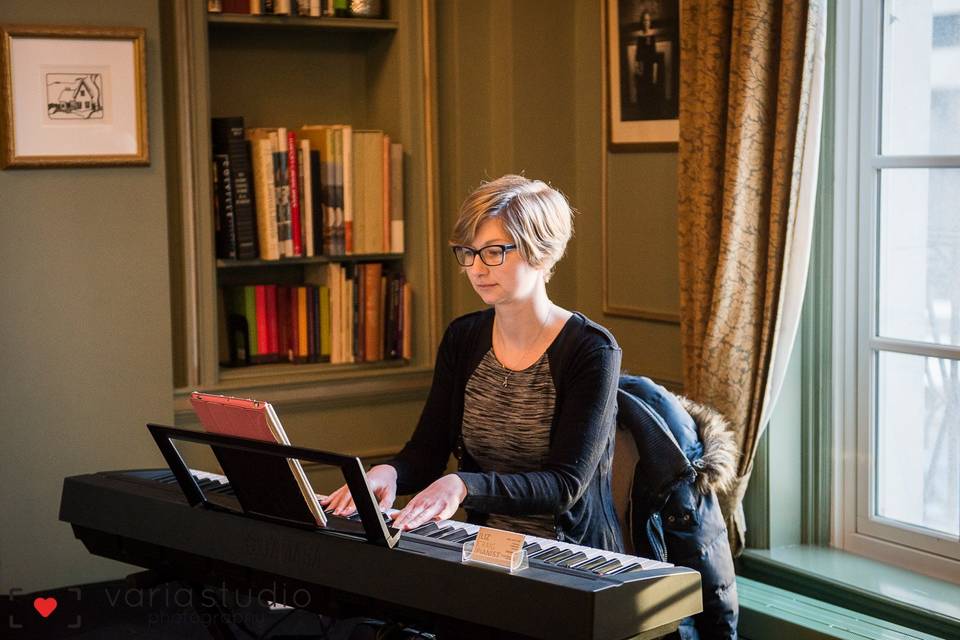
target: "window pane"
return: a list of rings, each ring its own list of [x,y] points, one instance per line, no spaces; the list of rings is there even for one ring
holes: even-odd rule
[[[885,352],[880,352],[878,367],[876,443],[876,515],[941,532],[954,538],[960,537],[960,361]]]
[[[881,129],[882,153],[895,155],[960,154],[960,4],[954,0],[912,0],[908,2],[888,0],[884,3]]]
[[[894,169],[881,171],[879,254],[878,261],[878,333],[884,337],[960,346],[960,169]]]

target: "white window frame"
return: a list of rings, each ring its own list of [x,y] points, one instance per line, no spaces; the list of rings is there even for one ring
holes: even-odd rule
[[[835,197],[833,307],[833,405],[834,463],[831,530],[831,544],[845,550],[942,579],[960,583],[960,542],[933,535],[925,530],[872,516],[873,432],[876,380],[876,350],[928,356],[957,358],[960,349],[878,337],[876,326],[876,248],[880,168],[960,168],[960,156],[883,156],[879,153],[881,60],[883,0],[853,0],[837,3],[836,94]]]

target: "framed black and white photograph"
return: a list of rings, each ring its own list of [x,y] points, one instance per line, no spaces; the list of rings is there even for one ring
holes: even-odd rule
[[[149,165],[147,133],[145,49],[145,30],[141,28],[30,26],[0,25],[0,70],[3,74],[1,123],[2,147],[0,161],[1,168],[139,165]]]
[[[608,68],[610,140],[612,150],[634,150],[674,148],[679,138],[679,0],[607,0]]]

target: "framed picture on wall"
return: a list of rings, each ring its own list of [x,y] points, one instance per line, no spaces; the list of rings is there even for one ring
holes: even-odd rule
[[[138,165],[149,165],[146,102],[145,30],[141,28],[0,25],[0,71],[3,75],[0,132],[1,137],[0,168],[20,168]]]
[[[679,138],[679,8],[680,0],[607,0],[607,37],[610,139],[611,150],[650,150],[675,149]]]

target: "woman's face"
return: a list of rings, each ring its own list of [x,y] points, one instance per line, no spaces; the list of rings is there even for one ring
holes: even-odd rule
[[[491,305],[499,305],[526,300],[532,297],[543,277],[543,270],[529,265],[516,249],[505,253],[503,265],[488,267],[477,255],[472,266],[463,268],[469,279],[471,284],[484,303]],[[513,240],[504,228],[500,219],[491,217],[480,225],[470,247],[477,250],[493,244],[514,244]]]

